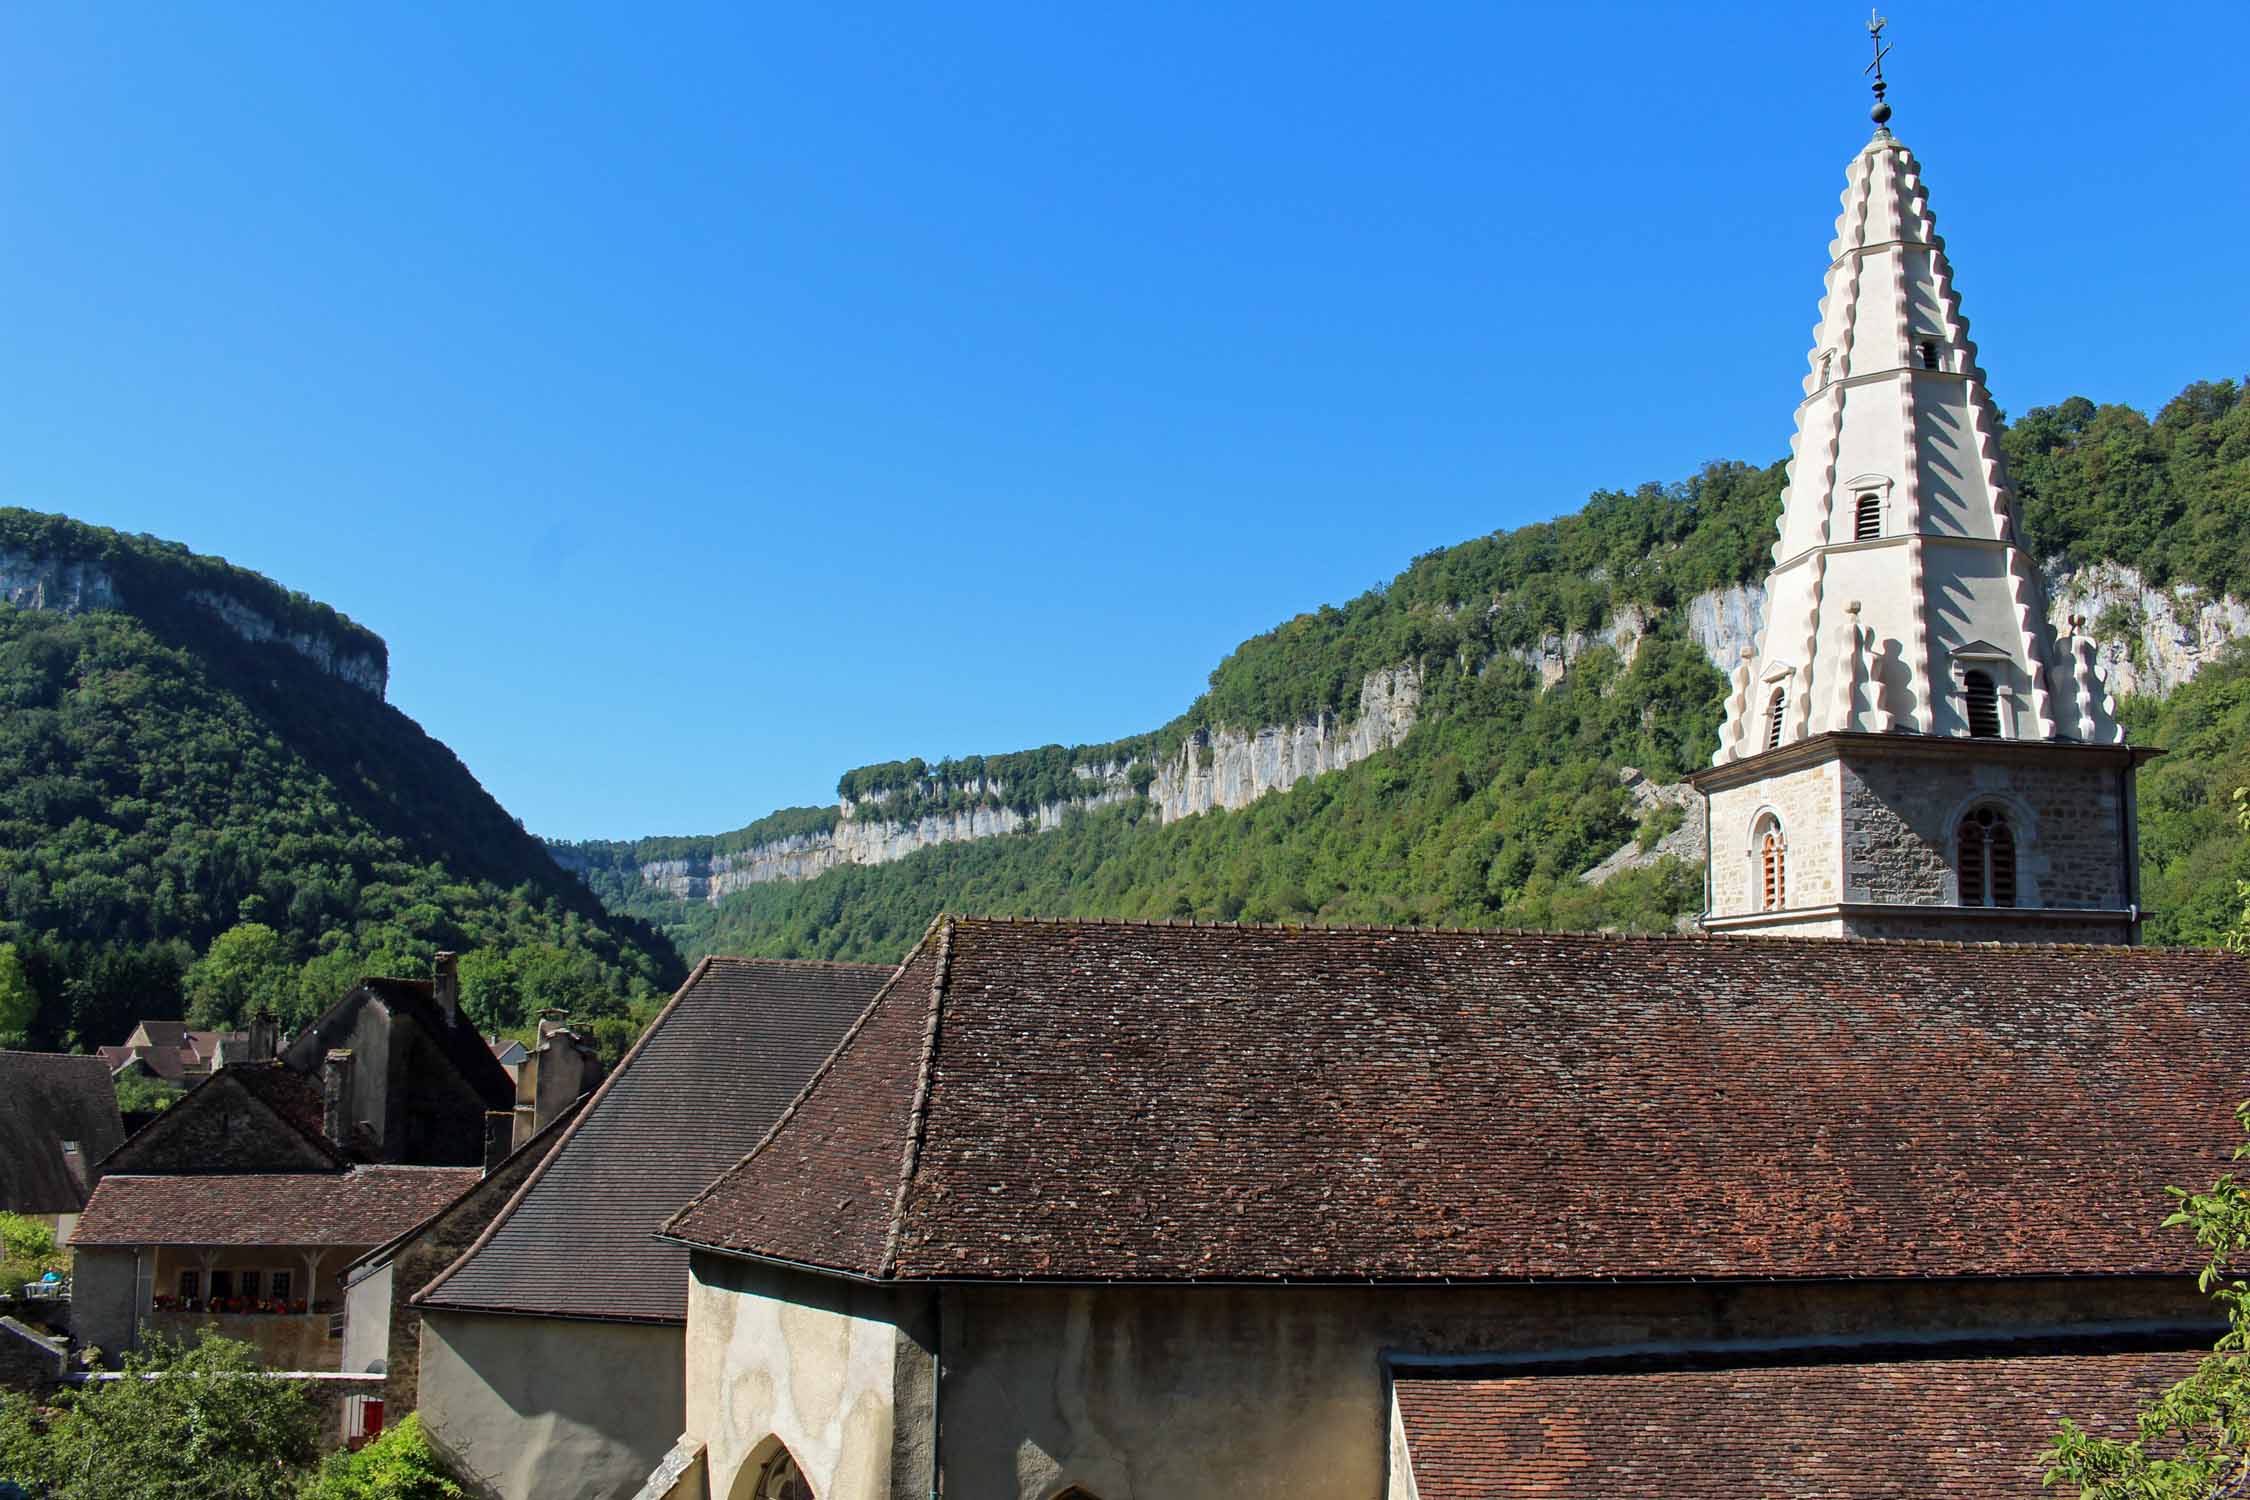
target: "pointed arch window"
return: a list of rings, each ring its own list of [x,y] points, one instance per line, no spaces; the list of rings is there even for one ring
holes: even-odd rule
[[[1758,910],[1777,911],[1785,907],[1787,894],[1786,843],[1778,819],[1770,812],[1760,819],[1754,833],[1753,844],[1758,882]]]
[[[1770,698],[1766,716],[1765,731],[1765,748],[1769,750],[1778,748],[1782,742],[1786,707],[1786,686],[1775,686]]]
[[[1854,540],[1866,540],[1879,538],[1882,534],[1882,497],[1878,491],[1865,491],[1858,494],[1856,499]]]
[[[2017,841],[2005,810],[1985,805],[1974,809],[1963,818],[1957,838],[1957,863],[1960,904],[1969,906],[2010,907],[2017,906]]]
[[[1992,674],[1980,669],[1970,669],[1963,674],[1964,710],[1970,736],[1977,738],[2000,738],[2002,733],[1997,686]]]
[[[778,1449],[757,1472],[756,1486],[750,1491],[748,1500],[815,1500],[814,1493],[789,1451],[784,1447]]]

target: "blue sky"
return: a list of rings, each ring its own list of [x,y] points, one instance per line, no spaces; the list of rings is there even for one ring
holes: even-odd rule
[[[1239,639],[1389,578],[1416,552],[1576,508],[1591,489],[1683,477],[1708,459],[1784,452],[1845,163],[1867,135],[1864,12],[1852,6],[1183,5],[9,6],[0,15],[10,86],[0,93],[0,500],[186,541],[337,605],[390,641],[394,702],[443,740],[535,831],[570,837],[723,831],[777,806],[829,800],[839,771],[867,761],[1107,739],[1163,723]],[[2250,7],[1909,4],[1892,9],[1894,128],[1921,156],[1997,398],[2011,412],[2078,393],[2152,407],[2187,381],[2246,372]]]

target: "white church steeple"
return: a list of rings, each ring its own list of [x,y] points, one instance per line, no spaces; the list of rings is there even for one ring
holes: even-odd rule
[[[2045,621],[2037,569],[2020,544],[1999,444],[2000,427],[1915,156],[1890,133],[1879,80],[1876,133],[1849,165],[1792,444],[1788,483],[1768,588],[1767,630],[1755,653],[1738,666],[1715,765],[1830,730],[2116,743],[2122,738],[2086,638],[2056,639]]]
[[[1795,427],[1761,638],[1735,669],[1714,764],[1691,779],[1708,800],[1706,931],[1831,936],[2134,941],[2140,925],[2133,775],[2145,753],[2127,746],[2080,622],[2059,641],[2046,619],[2039,577],[2019,535],[2000,445],[2000,428],[1915,157],[1888,129],[1877,17],[1875,134],[1850,162]]]

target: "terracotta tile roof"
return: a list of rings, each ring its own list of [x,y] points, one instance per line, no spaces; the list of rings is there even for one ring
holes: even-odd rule
[[[2199,1353],[2166,1351],[1971,1358],[1914,1358],[1886,1362],[1480,1379],[1401,1378],[1393,1388],[1420,1500],[1603,1500],[1622,1495],[1731,1500],[1746,1496],[1842,1500],[1919,1500],[1938,1495],[1974,1500],[2041,1496],[2041,1454],[2065,1415],[2104,1436],[2131,1437],[2130,1415],[2140,1401],[2194,1369]]]
[[[415,1299],[426,1306],[677,1322],[685,1319],[686,1251],[653,1237],[659,1225],[762,1136],[893,971],[889,967],[711,957],[700,965],[587,1106],[544,1165],[469,1251]]]
[[[374,1165],[333,1172],[139,1176],[124,1174],[105,1176],[89,1202],[72,1240],[73,1246],[187,1245],[343,1245],[365,1247],[382,1243],[438,1211],[478,1181],[476,1168]]]
[[[108,1068],[97,1056],[0,1051],[0,1211],[31,1214],[74,1213],[83,1206],[98,1163],[123,1141],[123,1129]],[[76,1142],[76,1160],[64,1151],[64,1142]]]
[[[772,1136],[667,1226],[691,1243],[875,1277],[1348,1280],[2016,1275],[2187,1271],[2186,1237],[2158,1231],[2165,1185],[2215,1178],[2250,1083],[2250,962],[2219,951],[1024,921],[941,920]]]

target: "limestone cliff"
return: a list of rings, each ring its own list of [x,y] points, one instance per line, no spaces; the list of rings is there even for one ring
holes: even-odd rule
[[[1362,684],[1359,714],[1348,725],[1331,713],[1302,723],[1251,730],[1198,731],[1159,764],[1132,757],[1073,768],[1087,788],[1079,795],[1040,802],[1025,810],[1007,803],[1008,785],[992,778],[930,787],[923,793],[964,798],[967,804],[913,814],[904,797],[841,799],[833,826],[760,842],[744,850],[650,860],[636,867],[641,882],[676,899],[717,901],[730,892],[771,881],[808,879],[836,866],[885,864],[929,847],[1015,833],[1021,830],[1052,831],[1073,811],[1112,805],[1145,793],[1159,819],[1168,822],[1221,808],[1235,810],[1314,775],[1348,766],[1399,742],[1414,726],[1421,702],[1421,678],[1413,669],[1399,668],[1371,673]],[[585,850],[560,845],[553,851],[566,868],[584,872],[592,863]]]
[[[176,600],[213,619],[244,641],[278,644],[305,658],[324,672],[382,699],[387,691],[387,656],[378,637],[354,625],[328,629],[319,616],[340,621],[332,612],[283,591],[264,578],[180,550],[152,552],[153,542],[135,552],[108,542],[118,534],[57,518],[33,517],[66,537],[61,549],[0,544],[0,600],[16,608],[75,615],[104,609],[146,614]],[[221,580],[217,585],[181,586],[184,580],[163,576],[174,567]],[[80,554],[89,539],[115,556]],[[273,608],[257,601],[269,594],[287,607]],[[286,618],[292,612],[316,617],[312,623]],[[32,514],[7,511],[0,521]]]

